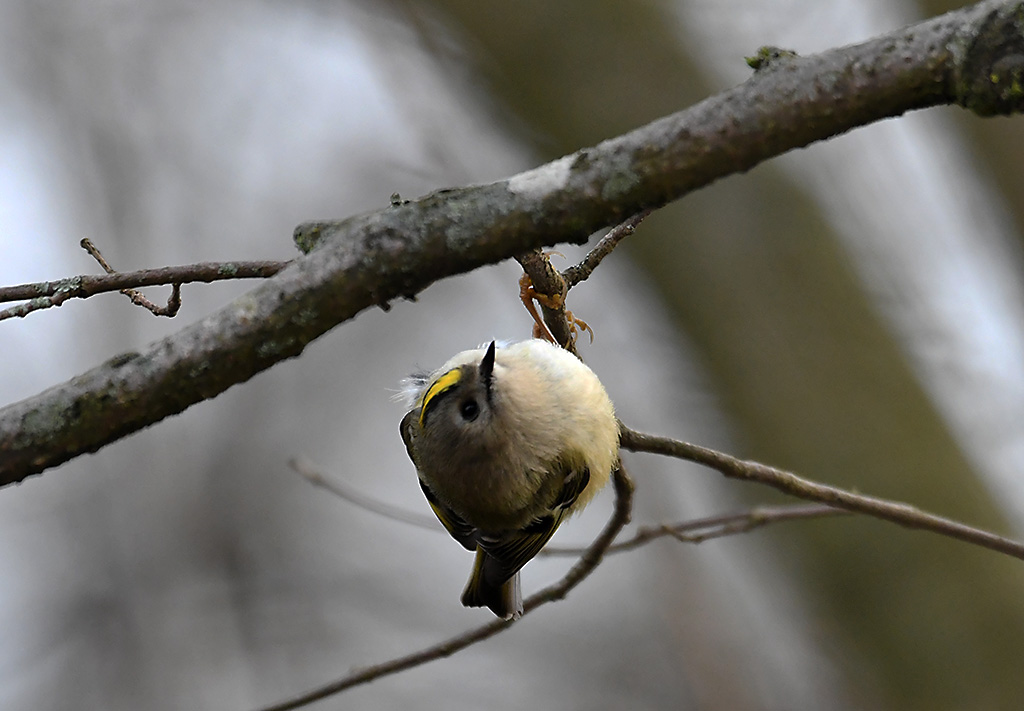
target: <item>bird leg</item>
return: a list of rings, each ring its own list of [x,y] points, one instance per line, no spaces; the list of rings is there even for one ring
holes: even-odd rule
[[[564,313],[573,343],[575,342],[580,330],[588,332],[592,344],[595,336],[593,329],[582,319],[575,316],[572,311],[565,309],[565,301],[563,296],[544,294],[536,291],[528,274],[524,273],[519,280],[521,300],[534,321],[532,334],[534,338],[541,338],[557,344],[556,340],[551,333],[537,309],[533,301],[540,303],[544,307]]]
[[[534,288],[530,276],[524,272],[519,281],[520,289],[520,298],[528,312],[534,320],[533,333],[533,338],[541,338],[557,344],[555,339],[548,329],[534,303],[536,301],[549,308],[557,309],[560,305],[564,307],[564,301],[559,297],[554,297],[537,292]]]

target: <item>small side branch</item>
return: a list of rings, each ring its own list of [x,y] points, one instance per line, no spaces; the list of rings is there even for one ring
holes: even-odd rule
[[[444,532],[436,517],[421,515],[376,499],[361,492],[345,484],[338,478],[329,478],[312,462],[305,458],[292,458],[288,463],[291,468],[312,484],[322,488],[355,506],[389,519],[440,533]]]
[[[23,317],[34,311],[59,306],[69,299],[76,298],[84,299],[98,294],[119,291],[127,293],[142,287],[162,285],[178,285],[197,282],[208,283],[216,281],[234,279],[267,278],[276,274],[291,262],[285,261],[257,261],[206,263],[124,272],[114,272],[91,243],[83,239],[83,245],[100,263],[108,273],[104,275],[81,275],[56,281],[0,287],[0,302],[24,301],[25,303],[0,311],[0,320],[15,317]],[[173,289],[171,301],[180,301],[179,289]]]
[[[648,209],[636,214],[613,228],[604,236],[578,265],[571,266],[564,270],[561,275],[569,289],[588,278],[604,258],[612,252],[622,239],[631,235],[639,225],[654,210]]]
[[[745,533],[770,524],[788,521],[828,518],[851,515],[852,512],[821,504],[800,504],[784,506],[760,506],[744,511],[690,520],[679,523],[639,528],[632,538],[614,544],[607,549],[606,555],[614,554],[633,550],[655,540],[668,537],[681,542],[696,544],[712,539]],[[546,546],[538,555],[559,556],[579,555],[583,549]]]
[[[146,309],[157,316],[173,317],[181,307],[180,288],[180,282],[173,282],[172,287],[172,292],[168,299],[167,304],[163,307],[158,306],[146,298],[141,292],[134,288],[126,288],[119,290],[123,295],[127,296],[132,303]],[[80,244],[100,265],[108,275],[116,273],[93,243],[87,238],[83,238]]]
[[[800,477],[792,473],[753,461],[743,460],[715,450],[677,440],[636,432],[622,425],[621,446],[626,450],[664,455],[698,463],[715,469],[728,478],[755,482],[769,486],[793,496],[853,512],[865,514],[909,528],[925,530],[972,544],[1024,560],[1024,544],[960,522],[923,511],[907,504],[855,493]]]

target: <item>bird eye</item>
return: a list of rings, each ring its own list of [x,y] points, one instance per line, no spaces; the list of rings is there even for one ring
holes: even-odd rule
[[[475,420],[479,414],[479,404],[474,400],[467,400],[462,402],[459,409],[460,413],[464,420],[469,421]]]

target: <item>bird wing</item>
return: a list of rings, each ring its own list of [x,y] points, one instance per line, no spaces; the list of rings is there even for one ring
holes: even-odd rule
[[[566,478],[564,486],[550,512],[535,519],[526,527],[520,530],[495,536],[479,534],[476,539],[480,547],[487,555],[482,565],[481,576],[486,583],[493,586],[499,586],[514,575],[546,545],[586,486],[590,478],[589,469],[571,472]]]
[[[468,550],[476,550],[478,541],[477,529],[469,524],[449,508],[440,502],[426,484],[420,478],[420,484],[424,494],[433,512],[452,537]]]
[[[412,423],[417,411],[414,407],[402,419],[399,427],[401,436],[406,447],[410,459],[416,464],[416,458],[414,455],[412,440],[413,440]]]
[[[477,550],[477,530],[439,500],[423,480],[419,479],[422,490],[433,512],[451,536],[468,550]],[[414,408],[405,415],[400,424],[400,432],[410,458],[417,467],[419,467],[414,451],[413,440],[413,426],[418,410]]]

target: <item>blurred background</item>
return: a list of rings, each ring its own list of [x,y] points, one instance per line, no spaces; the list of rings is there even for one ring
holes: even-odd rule
[[[876,0],[649,0],[645,2],[218,0],[0,0],[0,284],[11,285],[99,271],[77,242],[89,236],[118,270],[229,259],[290,259],[296,223],[383,208],[394,191],[409,199],[441,187],[496,180],[646,123],[746,79],[745,57],[768,43],[808,54],[869,37],[965,3]],[[598,336],[581,348],[629,425],[757,458],[833,484],[896,499],[1020,538],[1024,533],[1024,129],[1022,119],[980,119],[957,109],[936,109],[885,122],[792,154],[696,193],[654,215],[569,300]],[[246,709],[258,707],[489,621],[457,603],[472,559],[440,529],[433,535],[360,509],[302,481],[285,463],[301,454],[361,492],[413,511],[428,513],[397,432],[402,409],[390,399],[400,377],[488,339],[528,337],[531,323],[518,301],[515,264],[503,264],[434,285],[415,302],[363,314],[315,343],[300,357],[149,429],[0,494],[0,709]],[[446,659],[357,689],[314,708],[661,709],[1007,709],[1024,699],[1024,566],[993,553],[874,520],[845,518],[795,523],[695,546],[665,540],[608,560],[562,603],[546,606],[506,633]],[[200,319],[252,285],[186,286],[177,318],[159,320],[115,293],[0,324],[0,403],[17,401]],[[634,454],[626,457],[638,485],[635,524],[667,523],[782,500],[772,493],[682,463]],[[612,508],[610,491],[555,538],[562,546],[588,542]],[[523,572],[527,595],[557,578],[571,561],[543,558]]]

